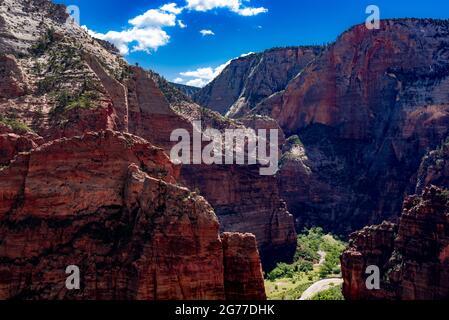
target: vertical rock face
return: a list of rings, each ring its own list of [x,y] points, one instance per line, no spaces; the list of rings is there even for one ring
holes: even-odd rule
[[[389,225],[368,228],[353,235],[349,249],[342,255],[342,264],[343,276],[345,281],[343,289],[345,297],[352,300],[363,299],[386,299],[419,300],[449,299],[449,293],[449,199],[448,192],[435,187],[430,187],[425,189],[422,197],[410,197],[405,201],[402,215],[397,226]],[[367,290],[365,283],[365,270],[368,265],[377,265],[381,271],[381,290]]]
[[[31,299],[225,299],[225,257],[219,221],[207,200],[181,186],[180,167],[173,166],[165,152],[171,149],[170,133],[177,128],[193,129],[189,119],[173,111],[169,95],[151,73],[127,65],[109,44],[91,38],[82,28],[66,22],[65,8],[44,0],[23,1],[3,0],[0,9],[0,48],[0,299],[16,298]],[[233,272],[239,272],[240,280],[231,278],[230,297],[237,297],[236,288],[241,288],[238,298],[264,298],[263,279],[257,247],[253,241],[250,246],[239,236],[227,245],[229,258],[242,263],[242,267],[234,266]],[[66,268],[69,264],[78,266],[81,274],[81,291],[68,291],[65,286]],[[239,256],[233,248],[245,249],[245,256]],[[181,108],[188,104],[182,99]]]
[[[7,134],[0,134],[0,166],[4,166],[8,165],[13,158],[14,158],[17,153],[29,151],[38,146],[32,140],[26,137],[18,135],[11,133]]]
[[[276,178],[269,176],[260,176],[258,166],[247,167],[219,165],[205,166],[192,166],[183,166],[181,173],[181,177],[192,190],[198,190],[211,204],[220,220],[223,231],[246,232],[253,233],[256,237],[264,268],[269,271],[280,261],[288,261],[292,259],[296,248],[296,235],[293,218],[288,211],[285,202],[280,198],[276,184]]]
[[[267,115],[276,119],[288,137],[297,134],[303,144],[305,158],[298,161],[287,161],[281,170],[282,194],[301,227],[318,223],[336,232],[346,234],[363,226],[396,217],[400,212],[404,195],[414,193],[417,173],[422,158],[429,149],[433,150],[447,137],[449,129],[449,70],[446,65],[449,58],[449,24],[445,21],[404,19],[383,21],[380,30],[369,30],[363,25],[355,27],[342,35],[295,78],[290,82],[285,90],[271,96],[258,104],[252,113]],[[338,223],[347,220],[349,225]]]
[[[16,98],[22,96],[26,93],[26,82],[22,71],[18,65],[16,60],[14,56],[10,55],[4,55],[0,57],[0,98]]]
[[[261,101],[274,93],[285,89],[290,80],[294,78],[309,62],[318,56],[322,49],[319,47],[296,47],[294,48],[288,48],[272,49],[262,53],[253,54],[233,60],[216,79],[200,91],[194,95],[194,100],[200,104],[224,115],[226,114],[232,117],[238,117],[247,113]]]
[[[0,170],[0,299],[20,298],[27,299],[225,299],[225,271],[239,272],[239,278],[227,278],[230,287],[229,297],[237,297],[236,288],[241,289],[239,297],[263,298],[263,280],[254,237],[226,234],[223,243],[219,235],[219,224],[212,208],[205,200],[186,189],[173,184],[178,173],[162,150],[135,136],[109,131],[88,134],[83,137],[57,140],[20,155],[6,168]],[[81,275],[81,290],[70,291],[65,288],[66,266],[78,265]],[[241,262],[241,266],[230,266],[228,261]]]
[[[222,237],[224,252],[224,259],[225,277],[224,282],[226,299],[239,301],[244,300],[266,300],[262,271],[260,266],[256,240],[253,234],[224,233]]]
[[[416,192],[417,194],[421,194],[423,190],[426,186],[434,185],[448,189],[449,189],[449,140],[448,140],[435,150],[431,151],[423,158],[418,174]]]

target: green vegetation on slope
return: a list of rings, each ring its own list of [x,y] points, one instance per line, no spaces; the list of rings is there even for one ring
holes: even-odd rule
[[[26,125],[26,124],[16,119],[15,119],[4,117],[0,115],[0,123],[10,128],[13,132],[21,134],[22,134],[33,131]]]
[[[321,228],[313,228],[298,236],[297,246],[297,250],[292,264],[281,263],[272,271],[266,275],[266,283],[267,295],[269,299],[278,300],[294,300],[299,299],[304,291],[312,284],[322,279],[337,277],[341,277],[339,258],[345,247],[344,243],[331,235],[325,234]],[[325,255],[324,262],[320,263],[321,255]]]
[[[331,288],[327,290],[321,292],[311,298],[310,300],[330,300],[335,301],[340,300],[344,300],[344,298],[342,292],[342,286],[340,285]]]

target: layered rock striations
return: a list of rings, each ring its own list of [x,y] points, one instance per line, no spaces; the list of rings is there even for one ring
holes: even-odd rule
[[[164,152],[138,137],[111,131],[106,131],[73,138],[53,141],[16,157],[9,166],[0,171],[0,299],[130,299],[147,300],[188,299],[263,298],[263,280],[257,248],[253,237],[226,234],[222,240],[219,235],[219,223],[211,206],[201,197],[175,184],[179,170],[171,164]],[[66,290],[66,268],[72,265],[79,267],[81,276],[81,290]],[[229,273],[239,273],[239,278],[232,278]],[[230,260],[242,265],[230,264]]]
[[[449,221],[449,197],[447,191],[434,187],[427,187],[421,197],[415,196],[406,199],[398,225],[384,223],[382,226],[368,227],[363,230],[352,235],[352,239],[348,250],[344,252],[341,259],[344,282],[343,293],[348,300],[375,299],[414,300],[437,300],[449,298],[449,239],[448,235]],[[365,274],[366,268],[371,265],[379,267],[381,272],[380,290],[368,290],[365,283],[367,275]]]
[[[447,138],[449,126],[449,71],[447,67],[449,28],[447,21],[435,20],[402,19],[382,21],[380,30],[368,30],[364,25],[356,26],[340,36],[335,43],[329,46],[280,92],[269,97],[257,105],[252,113],[267,115],[277,120],[287,137],[298,134],[303,150],[296,159],[288,149],[281,173],[281,194],[286,200],[300,227],[318,224],[339,233],[347,234],[368,224],[379,223],[383,220],[397,217],[405,195],[414,193],[421,160],[428,150],[433,150]]]
[[[220,220],[222,231],[245,232],[253,233],[256,237],[265,271],[275,267],[277,262],[282,261],[288,262],[292,259],[296,249],[296,234],[293,217],[289,212],[285,203],[280,196],[276,183],[276,178],[271,176],[260,176],[259,166],[239,166],[215,165],[209,166],[205,165],[199,166],[183,166],[181,173],[181,177],[190,188],[197,191],[210,202]]]
[[[167,154],[174,142],[170,141],[171,131],[181,128],[192,131],[191,114],[200,114],[209,125],[230,126],[229,122],[213,114],[201,112],[200,108],[153,73],[127,65],[112,46],[102,41],[91,38],[85,30],[67,21],[65,8],[45,0],[22,1],[3,0],[0,7],[0,31],[3,36],[0,43],[0,298],[45,299],[261,299],[265,299],[259,254],[254,237],[229,234],[222,239],[218,232],[232,230],[220,225],[214,210],[204,198],[182,186],[181,168],[170,163]],[[80,266],[82,290],[69,291],[65,289],[66,269],[70,265]],[[245,226],[237,231],[248,232],[252,228]],[[239,278],[232,278],[228,272],[239,274]],[[228,264],[224,261],[234,261],[243,265]],[[264,213],[262,220],[271,218]]]
[[[234,60],[225,68],[221,74],[208,85],[193,95],[194,100],[201,105],[209,108],[222,114],[232,117],[240,117],[246,114],[254,108],[259,102],[275,93],[284,90],[288,83],[303,69],[314,59],[321,53],[322,47],[297,47],[272,49],[261,53],[251,54]]]

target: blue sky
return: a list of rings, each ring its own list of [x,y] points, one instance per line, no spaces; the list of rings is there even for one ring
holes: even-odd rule
[[[311,1],[301,0],[113,0],[55,0],[55,2],[70,5],[77,5],[80,9],[80,23],[99,36],[116,43],[121,49],[127,61],[155,70],[171,81],[177,80],[196,85],[203,85],[221,70],[224,64],[231,59],[250,52],[256,52],[273,47],[297,45],[320,44],[334,41],[338,35],[353,25],[364,22],[367,16],[365,12],[367,6],[373,4],[379,6],[382,19],[406,17],[425,17],[449,19],[449,1],[443,0],[412,1],[406,0],[315,0]]]

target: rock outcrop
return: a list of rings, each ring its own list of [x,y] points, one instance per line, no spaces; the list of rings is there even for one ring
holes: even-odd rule
[[[435,150],[431,151],[423,158],[418,174],[416,192],[417,194],[421,194],[425,187],[432,185],[435,185],[442,188],[449,189],[449,139]]]
[[[153,73],[127,65],[110,44],[92,39],[85,30],[67,20],[65,8],[45,0],[2,0],[0,8],[0,204],[0,298],[45,299],[186,299],[265,298],[259,254],[253,237],[228,235],[227,254],[219,232],[230,230],[221,226],[208,200],[182,186],[181,169],[170,162],[167,155],[172,145],[170,134],[175,129],[183,128],[192,131],[191,113],[204,115],[196,105]],[[81,270],[81,290],[69,291],[65,289],[65,268],[76,264]],[[205,122],[227,127],[230,123],[207,112]],[[230,291],[226,292],[225,277],[227,272],[239,273],[240,279],[228,277]],[[226,259],[240,262],[242,266],[225,264]],[[236,248],[244,249],[244,255],[236,254]]]
[[[20,98],[9,97],[0,99],[0,111],[8,121],[14,121],[31,130],[43,140],[48,141],[65,137],[74,137],[89,132],[112,130],[131,133],[145,139],[155,145],[161,147],[168,153],[175,142],[170,141],[171,133],[176,129],[186,129],[189,133],[193,130],[191,122],[195,120],[202,120],[205,126],[220,129],[239,127],[244,126],[228,120],[215,113],[203,110],[181,92],[155,73],[145,71],[138,67],[127,65],[111,46],[91,38],[83,29],[55,18],[46,11],[47,4],[41,5],[35,1],[26,4],[22,1],[6,0],[1,12],[5,19],[5,23],[2,27],[3,31],[15,30],[10,36],[12,40],[8,42],[8,63],[21,71],[5,73],[11,81],[19,76],[23,77],[27,90]],[[261,213],[257,220],[269,231],[259,231],[257,239],[263,256],[266,256],[264,248],[269,247],[272,238],[276,248],[291,247],[292,236],[267,236],[271,233],[285,233],[283,229],[293,230],[293,223],[279,228],[271,226],[273,214],[282,203],[281,199],[265,201],[261,196],[261,203],[256,204]],[[262,226],[250,226],[243,222],[240,229],[227,224],[225,219],[222,223],[222,231],[238,231],[244,233],[262,229]],[[4,165],[18,152],[26,151],[20,148],[5,145]],[[18,31],[17,26],[25,21],[23,16],[30,20],[28,28],[32,29],[27,36]],[[210,171],[197,168],[195,175],[207,179]],[[290,256],[281,250],[270,259],[276,262],[278,256]],[[265,183],[264,189],[271,193],[273,180]],[[234,206],[237,213],[244,216],[246,208],[243,204],[240,209]],[[285,216],[281,220],[290,221],[291,217],[285,209]],[[239,175],[247,176],[245,168],[239,168]],[[193,190],[196,186],[187,183],[185,178],[184,183]],[[14,13],[21,17],[18,22],[13,19]],[[228,175],[226,179],[234,179]],[[254,209],[250,215],[256,214]]]
[[[277,262],[282,261],[288,262],[292,259],[296,249],[296,235],[293,218],[279,194],[276,178],[271,176],[260,176],[259,166],[198,165],[191,165],[182,167],[181,177],[185,184],[205,197],[211,204],[220,220],[222,231],[253,233],[256,237],[263,265],[265,270],[270,270],[275,267]]]
[[[296,217],[298,228],[319,224],[337,233],[346,234],[370,224],[377,224],[384,220],[397,218],[405,195],[414,193],[421,160],[428,150],[434,150],[445,140],[449,132],[449,70],[446,65],[449,58],[449,25],[447,21],[437,20],[402,19],[382,21],[380,30],[369,30],[363,25],[353,27],[342,35],[288,84],[286,89],[267,98],[256,106],[252,113],[266,115],[276,119],[287,136],[298,135],[302,143],[304,156],[300,159],[287,159],[280,173],[281,181],[281,195],[287,201],[291,213]]]
[[[254,237],[226,234],[222,241],[219,235],[219,223],[211,206],[201,197],[175,184],[179,170],[171,164],[164,152],[138,137],[111,131],[106,131],[73,138],[57,140],[17,156],[9,166],[0,171],[0,299],[130,299],[147,300],[188,299],[264,298],[263,278]],[[66,268],[73,265],[80,267],[81,289],[72,291],[66,289]]]
[[[222,237],[224,252],[224,259],[225,277],[224,281],[226,298],[228,300],[265,300],[266,296],[264,286],[262,271],[259,261],[259,257],[257,253],[257,245],[255,236],[251,234],[228,233],[224,233]]]
[[[322,47],[292,47],[290,48],[281,48],[268,50],[262,53],[252,54],[231,61],[221,74],[208,85],[193,96],[195,101],[202,105],[220,113],[232,117],[240,117],[246,114],[260,102],[273,94],[283,90],[292,79],[314,59],[322,52]]]
[[[348,250],[344,252],[341,260],[344,282],[343,291],[346,298],[350,300],[381,299],[408,300],[437,300],[449,298],[449,195],[447,191],[434,187],[427,187],[421,197],[416,196],[410,197],[405,201],[402,215],[397,226],[388,223],[375,227],[368,227],[363,230],[352,235],[352,239]],[[381,274],[380,290],[368,290],[365,281],[367,275],[365,274],[366,268],[371,265],[379,267]]]

